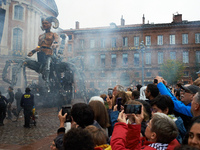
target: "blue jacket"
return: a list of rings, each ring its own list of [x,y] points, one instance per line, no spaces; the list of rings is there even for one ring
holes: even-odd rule
[[[161,95],[165,95],[169,96],[172,100],[174,104],[174,110],[185,115],[190,116],[188,117],[193,117],[192,113],[191,112],[191,106],[186,106],[185,104],[178,100],[176,98],[167,88],[161,81],[158,85],[157,83],[157,86],[159,90]]]

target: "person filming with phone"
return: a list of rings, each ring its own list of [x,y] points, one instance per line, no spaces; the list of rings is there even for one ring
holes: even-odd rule
[[[111,145],[112,149],[117,150],[126,150],[130,149],[135,150],[151,150],[162,149],[162,150],[166,149],[173,150],[176,146],[180,145],[176,139],[176,138],[178,134],[178,130],[174,122],[171,118],[166,115],[162,113],[155,113],[152,118],[147,124],[147,127],[145,131],[145,137],[141,137],[141,124],[144,118],[144,112],[142,107],[140,114],[136,114],[134,113],[130,114],[126,114],[123,109],[119,114],[118,119],[118,123],[115,124],[114,129],[111,140]],[[127,116],[131,116],[130,115],[134,117],[134,118],[133,122],[126,123],[127,121]]]

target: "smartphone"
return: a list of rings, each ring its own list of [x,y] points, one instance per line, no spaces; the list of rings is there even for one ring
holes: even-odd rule
[[[119,111],[121,111],[122,99],[121,97],[120,97],[116,99],[117,109]]]
[[[132,113],[137,114],[141,114],[141,105],[127,104],[128,105],[124,105],[124,113],[127,114],[134,114]]]
[[[108,95],[111,100],[113,93],[113,89],[112,88],[108,88]]]
[[[71,122],[72,121],[71,118],[71,107],[72,109],[71,105],[64,105],[66,106],[62,106],[62,114],[63,116],[66,112],[67,114],[65,122]]]

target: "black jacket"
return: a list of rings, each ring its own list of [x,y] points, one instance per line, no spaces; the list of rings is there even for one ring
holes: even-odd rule
[[[21,98],[21,102],[20,103],[21,107],[30,106],[34,106],[34,95],[29,92],[28,92],[24,94],[23,94]]]
[[[8,102],[7,98],[2,95],[0,95],[0,107],[6,107],[6,105]]]

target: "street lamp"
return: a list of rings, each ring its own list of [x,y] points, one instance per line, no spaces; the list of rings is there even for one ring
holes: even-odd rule
[[[142,53],[142,86],[144,86],[144,58],[145,46],[143,41],[141,41],[140,45],[140,49]]]

